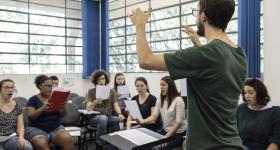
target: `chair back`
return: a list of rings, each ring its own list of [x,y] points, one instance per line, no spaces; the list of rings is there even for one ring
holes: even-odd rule
[[[25,107],[26,103],[27,103],[27,99],[23,97],[14,97],[13,100],[14,100],[20,105],[23,107]]]
[[[29,121],[26,109],[24,106],[23,111],[23,118],[25,128],[27,126],[28,126]]]
[[[72,103],[66,103],[66,107],[65,105],[67,113],[65,116],[64,116],[60,118],[61,123],[67,126],[72,125],[79,122],[80,120],[80,112],[79,114],[78,109],[76,105]]]
[[[85,97],[78,96],[72,99],[72,103],[76,105],[78,108],[78,109],[82,109],[82,102],[85,101]]]
[[[74,98],[80,96],[78,94],[74,93],[70,93],[68,97],[68,100],[73,100]]]

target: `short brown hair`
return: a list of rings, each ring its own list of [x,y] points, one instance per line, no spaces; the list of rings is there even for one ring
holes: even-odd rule
[[[199,3],[200,9],[200,13],[204,12],[204,13],[206,16],[209,24],[214,26],[223,30],[223,33],[227,27],[228,24],[232,17],[235,10],[235,4],[234,0],[200,0]]]

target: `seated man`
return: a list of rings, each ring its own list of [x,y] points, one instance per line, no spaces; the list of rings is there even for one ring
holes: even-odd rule
[[[92,110],[101,112],[102,113],[90,119],[90,125],[97,128],[96,137],[96,149],[102,149],[102,141],[100,137],[106,133],[106,128],[109,127],[113,127],[113,129],[118,130],[119,130],[119,121],[123,121],[124,117],[121,112],[120,108],[117,101],[115,91],[111,89],[109,98],[106,100],[101,100],[101,98],[96,97],[96,88],[93,88],[88,91],[87,108],[87,110],[90,111]],[[107,74],[102,70],[98,70],[93,73],[92,78],[92,82],[95,86],[98,85],[105,85],[109,84],[109,78]],[[115,111],[118,115],[119,116],[112,116],[112,109],[113,107]]]

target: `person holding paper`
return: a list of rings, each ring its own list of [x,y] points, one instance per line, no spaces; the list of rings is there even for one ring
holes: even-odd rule
[[[191,11],[196,20],[198,30],[194,31],[191,27],[183,26],[182,31],[188,34],[194,45],[191,47],[171,53],[159,54],[153,53],[146,36],[145,26],[151,15],[151,8],[146,12],[138,8],[134,9],[129,17],[136,28],[136,46],[139,65],[142,69],[164,71],[168,71],[173,80],[178,79],[187,78],[188,86],[188,129],[187,136],[188,140],[186,149],[191,150],[210,150],[208,149],[223,150],[228,149],[235,150],[239,150],[243,149],[237,126],[236,113],[239,97],[241,93],[243,85],[247,75],[247,60],[243,49],[239,47],[230,39],[225,31],[235,11],[235,0],[199,0],[197,7]],[[199,42],[199,36],[205,37],[207,42],[204,46]]]
[[[72,138],[68,131],[67,132],[60,122],[60,116],[66,115],[65,103],[60,106],[60,111],[56,112],[51,110],[52,105],[48,102],[52,94],[52,90],[53,86],[52,81],[48,76],[44,75],[40,75],[35,78],[35,86],[39,89],[39,93],[35,95],[30,98],[26,105],[27,114],[29,121],[25,136],[30,141],[34,148],[40,150],[44,150],[49,149],[49,142],[51,142],[59,147],[64,150],[74,150],[74,143]]]
[[[144,119],[150,116],[152,113],[154,109],[156,102],[157,98],[151,94],[150,93],[147,80],[143,77],[138,77],[137,79],[136,77],[135,83],[136,89],[138,93],[139,94],[135,96],[130,100],[135,100],[137,103],[141,114]],[[161,121],[159,117],[158,119],[153,122],[154,123],[148,124],[142,125],[142,126],[148,129],[155,131],[159,130],[161,127]],[[134,118],[130,115],[129,114],[127,121],[127,129],[140,127],[141,125],[132,125],[131,122],[133,119],[137,119],[139,118]]]
[[[22,106],[12,99],[13,96],[16,90],[14,81],[10,79],[5,79],[0,81],[0,134],[0,148],[1,146],[6,150],[31,150],[33,149],[31,145],[24,137],[24,127],[23,114],[23,110]],[[13,134],[13,133],[18,133],[14,135]]]
[[[119,92],[118,94],[118,86],[122,86],[126,85],[125,77],[123,73],[116,73],[114,79],[114,90],[115,90],[119,105],[121,110],[123,114],[128,114],[125,112],[125,108],[126,106],[124,100],[126,100],[129,98],[121,97],[122,96]]]
[[[99,97],[97,97],[96,87],[91,89],[89,89],[88,93],[87,106],[87,110],[90,111],[92,110],[101,112],[100,113],[89,120],[90,125],[97,128],[96,137],[96,149],[102,149],[102,148],[103,143],[100,137],[101,136],[106,134],[106,131],[107,127],[111,127],[112,129],[116,131],[120,129],[119,124],[119,122],[123,120],[125,118],[122,114],[118,103],[116,97],[115,91],[112,89],[110,89],[109,98],[107,99],[102,99]],[[105,86],[109,84],[109,78],[105,71],[103,70],[96,70],[96,71],[92,73],[92,77],[91,80],[95,87],[98,85],[103,86]],[[112,115],[113,107],[118,116],[112,116]]]
[[[144,125],[146,125],[155,122],[159,116],[161,116],[163,125],[163,128],[157,131],[159,133],[163,135],[167,138],[172,138],[164,146],[160,147],[160,149],[165,150],[167,150],[180,147],[183,141],[183,136],[185,136],[187,128],[187,121],[185,115],[185,104],[182,98],[180,97],[174,81],[169,77],[171,76],[165,76],[161,79],[160,83],[160,87],[161,91],[160,99],[157,100],[155,109],[154,110],[152,114],[147,118],[142,121],[138,120],[139,124]]]

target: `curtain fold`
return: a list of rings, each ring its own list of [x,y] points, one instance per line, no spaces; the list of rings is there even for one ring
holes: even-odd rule
[[[245,51],[248,61],[248,77],[251,78],[259,78],[261,77],[260,72],[260,0],[238,0],[238,42],[239,46],[243,48]]]
[[[88,78],[94,70],[101,69],[106,70],[104,71],[109,71],[109,65],[108,36],[108,1],[106,0],[99,1],[89,0],[82,0],[82,18],[83,46],[83,68],[82,77],[84,78]]]

